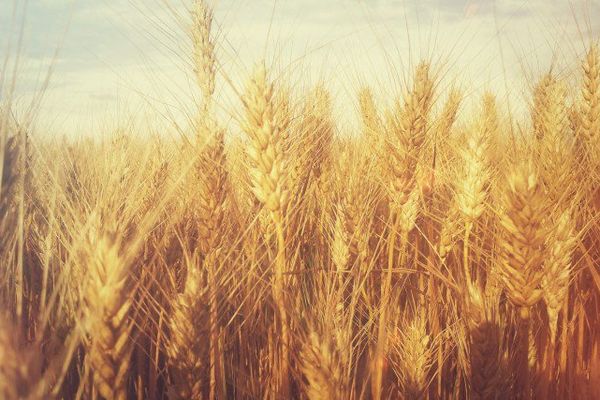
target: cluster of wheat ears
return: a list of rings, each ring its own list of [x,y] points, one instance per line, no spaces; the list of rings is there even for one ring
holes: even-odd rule
[[[199,0],[192,11],[195,72],[201,101],[190,135],[177,142],[159,137],[142,140],[120,132],[101,140],[72,139],[57,145],[44,144],[11,118],[10,107],[0,108],[1,155],[0,230],[0,398],[209,399],[242,398],[299,399],[492,399],[496,398],[585,399],[600,397],[600,49],[589,44],[576,80],[549,71],[532,90],[530,115],[518,123],[502,109],[492,92],[464,106],[466,97],[458,87],[441,94],[440,69],[425,60],[414,68],[403,93],[383,108],[367,86],[357,92],[356,109],[362,123],[356,135],[338,131],[332,112],[332,98],[324,83],[305,93],[297,93],[277,74],[260,62],[245,86],[233,123],[222,122],[214,94],[218,74],[211,8]]]

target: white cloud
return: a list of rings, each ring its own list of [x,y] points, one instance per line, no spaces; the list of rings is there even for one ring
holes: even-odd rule
[[[579,32],[598,34],[600,27],[600,6],[597,1],[580,0],[222,0],[216,0],[216,25],[222,29],[223,46],[219,53],[225,70],[239,89],[241,78],[267,50],[267,59],[277,59],[280,63],[315,79],[323,75],[341,100],[353,101],[353,89],[363,79],[390,89],[406,75],[406,67],[420,56],[447,56],[447,79],[460,78],[475,89],[490,86],[501,91],[506,86],[525,90],[524,85],[512,85],[521,79],[524,68],[540,72],[550,64],[552,52],[559,51],[570,63],[582,48]],[[54,114],[63,112],[64,129],[83,129],[92,111],[112,112],[122,104],[122,98],[133,101],[140,92],[178,108],[190,103],[194,88],[184,73],[189,67],[190,46],[185,35],[185,11],[179,0],[32,0],[27,17],[25,55],[27,67],[21,77],[23,90],[35,88],[34,83],[68,27],[67,36],[61,45],[52,85],[46,103]],[[164,4],[168,1],[183,20],[179,21]],[[5,7],[0,12],[0,23],[10,18]],[[575,22],[572,10],[577,11],[580,30]]]

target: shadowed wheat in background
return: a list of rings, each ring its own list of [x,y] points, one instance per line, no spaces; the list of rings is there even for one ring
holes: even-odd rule
[[[492,92],[468,95],[458,84],[444,82],[443,66],[426,59],[411,67],[401,92],[393,100],[369,87],[356,88],[355,109],[361,120],[360,133],[340,132],[332,110],[335,99],[324,82],[308,90],[291,85],[287,75],[259,59],[227,121],[215,88],[219,72],[211,6],[200,0],[191,8],[194,72],[201,101],[189,134],[179,139],[156,136],[139,137],[120,132],[103,139],[67,139],[60,143],[36,137],[12,111],[10,64],[0,69],[0,179],[0,399],[227,399],[398,399],[600,399],[600,48],[591,40],[574,73],[566,77],[549,66],[531,92],[530,116],[508,114]]]

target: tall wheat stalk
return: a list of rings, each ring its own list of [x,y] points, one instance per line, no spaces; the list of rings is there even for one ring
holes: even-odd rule
[[[467,289],[472,286],[472,274],[469,257],[469,250],[471,233],[474,225],[484,212],[491,171],[489,165],[488,154],[490,143],[490,139],[494,134],[495,129],[494,125],[495,102],[492,95],[485,95],[478,120],[469,131],[465,148],[463,152],[464,174],[459,181],[456,196],[456,201],[465,223],[463,245],[463,267]]]
[[[128,381],[131,365],[131,355],[134,348],[133,336],[134,323],[132,317],[133,300],[131,294],[130,271],[122,256],[118,245],[110,235],[93,228],[89,232],[90,238],[86,247],[87,251],[82,261],[86,263],[87,271],[87,281],[84,287],[84,310],[87,358],[93,378],[94,389],[105,399],[128,399]]]
[[[517,379],[516,392],[524,398],[531,398],[529,375],[528,355],[530,348],[529,340],[530,330],[530,309],[543,297],[543,292],[540,286],[545,274],[543,264],[546,248],[545,236],[546,232],[544,222],[548,208],[542,188],[538,180],[536,172],[530,164],[525,164],[517,167],[516,171],[509,177],[505,195],[505,208],[500,221],[503,230],[499,240],[501,262],[499,271],[509,299],[519,309],[520,323],[518,330],[519,346],[516,354],[517,366],[516,375]]]
[[[275,232],[277,244],[277,252],[274,262],[272,280],[272,293],[276,308],[281,342],[279,354],[279,395],[285,397],[289,395],[289,365],[290,339],[289,324],[285,299],[285,286],[284,275],[286,271],[286,245],[284,229],[285,225],[284,217],[289,194],[284,175],[285,167],[285,161],[282,149],[282,139],[281,122],[277,118],[274,85],[268,80],[266,68],[263,62],[256,70],[252,78],[248,83],[243,100],[246,117],[242,127],[251,140],[247,152],[250,159],[250,173],[252,181],[252,190],[257,199],[261,202],[269,213]]]
[[[187,274],[183,291],[174,298],[169,321],[170,339],[166,346],[169,363],[173,370],[173,390],[178,398],[203,399],[204,395],[201,377],[206,366],[203,349],[206,341],[210,340],[205,329],[206,316],[207,290],[203,283],[201,270],[197,258],[188,260],[187,267]]]
[[[217,259],[218,242],[225,231],[223,227],[228,181],[226,166],[224,139],[224,130],[219,127],[212,110],[213,98],[215,89],[216,69],[215,43],[212,30],[213,20],[213,10],[205,0],[197,0],[193,12],[192,36],[194,48],[194,63],[198,85],[202,95],[202,106],[199,116],[197,132],[197,145],[198,157],[195,168],[197,180],[200,184],[197,192],[198,196],[199,216],[198,226],[200,238],[199,244],[203,254],[203,263],[207,273],[211,293],[209,297],[210,330],[209,399],[221,398],[225,396],[225,373],[222,369],[223,359],[219,325]]]
[[[399,257],[399,267],[404,265],[408,234],[413,227],[417,215],[419,204],[417,188],[414,173],[418,164],[421,148],[425,142],[428,125],[428,119],[432,101],[434,84],[431,78],[429,64],[421,63],[416,68],[412,90],[407,95],[402,106],[397,105],[396,115],[388,113],[388,135],[385,150],[394,157],[393,162],[388,164],[389,168],[387,177],[391,180],[389,189],[391,222],[389,229],[387,241],[388,250],[387,269],[381,285],[380,302],[380,312],[371,383],[371,391],[373,398],[377,399],[381,398],[384,358],[387,345],[386,333],[388,321],[388,312],[394,265],[397,265],[395,255],[397,231],[401,231],[401,239]]]

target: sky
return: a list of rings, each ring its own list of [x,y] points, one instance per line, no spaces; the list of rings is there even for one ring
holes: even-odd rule
[[[236,96],[257,61],[265,58],[273,70],[286,74],[292,87],[300,92],[320,80],[333,92],[342,121],[354,104],[357,88],[364,84],[372,85],[382,97],[389,98],[400,93],[411,68],[422,58],[432,59],[440,65],[443,81],[440,90],[456,83],[472,94],[489,88],[506,97],[507,104],[525,104],[529,88],[527,83],[553,65],[554,70],[567,73],[578,68],[577,58],[582,54],[585,42],[600,33],[600,0],[215,0],[215,32],[219,43],[217,51],[221,71],[217,84],[222,110],[236,109]],[[137,124],[157,125],[179,121],[182,115],[193,114],[194,100],[198,95],[192,75],[191,44],[188,37],[190,0],[0,0],[0,39],[0,61],[20,53],[15,97],[17,104],[27,104],[43,87],[50,70],[50,79],[39,114],[38,127],[57,133],[86,133],[126,122],[133,116]],[[20,32],[23,36],[21,47],[16,46]],[[236,118],[230,113],[223,111],[225,118]],[[5,85],[0,97],[8,93]]]

